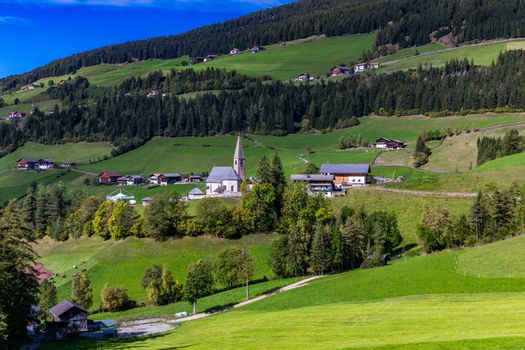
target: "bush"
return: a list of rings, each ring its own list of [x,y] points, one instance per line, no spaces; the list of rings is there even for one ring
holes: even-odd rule
[[[126,289],[120,287],[110,288],[107,282],[103,288],[101,292],[101,311],[108,311],[112,312],[120,310],[125,307],[129,300],[128,294]]]

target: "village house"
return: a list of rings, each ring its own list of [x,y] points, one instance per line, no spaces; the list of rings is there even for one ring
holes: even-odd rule
[[[53,326],[49,328],[54,329],[54,334],[52,337],[56,339],[64,339],[67,334],[72,334],[82,332],[88,330],[88,311],[83,307],[66,300],[65,300],[53,307],[49,311],[53,319]]]
[[[337,188],[341,188],[355,186],[362,186],[370,184],[371,180],[370,173],[370,165],[366,164],[323,164],[320,169],[320,173],[324,175],[334,175],[334,182]]]
[[[121,189],[119,189],[115,191],[106,196],[106,200],[116,203],[121,202],[127,202],[132,205],[136,204],[135,196],[132,194],[128,192]]]
[[[313,81],[314,79],[315,78],[308,76],[310,75],[304,74],[299,75],[296,79],[296,81],[300,82],[304,82]]]
[[[195,200],[204,198],[206,194],[198,188],[194,188],[194,189],[189,192],[188,192],[187,196],[188,200]]]
[[[316,195],[321,194],[327,197],[333,197],[336,190],[334,183],[334,175],[310,174],[295,174],[291,176],[291,182],[297,182],[305,184],[305,185],[309,194]]]
[[[208,177],[206,183],[206,196],[233,196],[240,195],[241,185],[245,175],[245,159],[241,139],[242,138],[238,137],[233,160],[233,167],[213,167],[213,168]]]
[[[360,73],[365,71],[369,69],[369,67],[368,63],[359,63],[354,66],[354,72],[356,73]]]
[[[127,185],[127,177],[123,176],[122,176],[118,178],[117,177],[116,184],[119,186],[123,186]]]
[[[13,120],[19,120],[23,119],[26,115],[26,113],[16,111],[18,112],[13,112],[8,115],[8,119]]]
[[[253,190],[254,185],[261,183],[262,181],[261,179],[253,177],[249,177],[245,182],[246,189],[249,191]]]
[[[160,96],[160,93],[158,91],[154,90],[152,91],[150,91],[147,95],[148,98],[151,98]]]
[[[144,178],[142,176],[138,175],[127,175],[126,178],[126,185],[129,186],[136,186],[140,185],[144,182]]]
[[[249,49],[252,54],[254,54],[265,50],[265,47],[257,45],[255,45]]]
[[[61,167],[64,168],[70,168],[76,165],[76,163],[74,162],[65,162],[61,164]]]
[[[333,66],[331,70],[331,76],[333,77],[338,76],[349,75],[353,73],[352,69],[348,67],[344,66]]]
[[[406,148],[406,145],[403,141],[385,138],[381,138],[377,140],[376,139],[375,148],[377,148],[389,150],[398,150]]]
[[[38,165],[38,160],[33,158],[22,158],[17,161],[17,170],[39,170],[37,169]]]
[[[117,183],[117,179],[121,177],[121,176],[119,173],[115,172],[103,172],[98,175],[98,182],[101,184],[115,184]]]
[[[208,55],[204,58],[203,62],[209,62],[217,59],[217,55]]]
[[[157,173],[155,174],[151,174],[149,178],[149,183],[151,184],[165,186],[171,185],[182,181],[182,177],[180,174],[174,173]]]
[[[239,55],[240,54],[240,50],[238,48],[234,48],[230,50],[230,55],[235,56],[235,55]]]
[[[55,166],[55,162],[50,159],[45,158],[39,160],[37,165],[39,170],[46,170],[55,169],[56,165]]]
[[[370,63],[369,64],[369,68],[372,69],[379,69],[380,63],[378,62],[372,62]]]

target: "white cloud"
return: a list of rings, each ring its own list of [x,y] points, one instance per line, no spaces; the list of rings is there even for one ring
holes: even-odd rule
[[[30,25],[33,23],[29,20],[24,18],[12,16],[8,16],[0,15],[0,25],[16,25],[25,26]]]
[[[7,4],[50,6],[64,6],[68,5],[85,6],[102,6],[125,7],[156,7],[180,9],[186,9],[195,7],[195,6],[211,8],[223,8],[229,5],[242,4],[263,8],[280,5],[290,1],[276,0],[13,0],[0,0],[0,3]]]

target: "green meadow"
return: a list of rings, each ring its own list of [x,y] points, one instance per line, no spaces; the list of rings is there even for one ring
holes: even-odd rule
[[[499,54],[508,50],[516,50],[525,48],[525,41],[520,40],[518,41],[504,41],[491,43],[487,43],[475,45],[462,46],[455,48],[450,48],[443,51],[443,49],[435,51],[432,49],[420,51],[425,54],[415,56],[409,55],[405,55],[401,52],[394,54],[400,56],[396,59],[401,59],[392,64],[384,65],[379,69],[383,72],[391,72],[399,70],[404,70],[417,67],[421,64],[423,67],[434,66],[441,66],[453,59],[467,59],[477,65],[489,65],[494,61],[496,61]],[[387,58],[383,59],[383,62],[392,61],[388,55]]]
[[[267,262],[270,243],[277,236],[269,235],[251,235],[238,240],[228,240],[204,237],[177,239],[160,242],[148,239],[131,238],[121,241],[106,241],[96,238],[81,238],[76,240],[72,239],[65,242],[56,242],[49,239],[40,240],[34,247],[39,257],[38,261],[44,263],[47,268],[55,273],[64,273],[66,278],[56,277],[59,300],[70,298],[71,288],[71,275],[77,271],[72,266],[82,266],[87,268],[93,287],[94,296],[93,309],[99,308],[100,302],[100,292],[107,281],[113,286],[122,286],[126,288],[131,299],[141,302],[146,301],[146,292],[141,285],[141,280],[145,270],[155,264],[168,265],[176,279],[185,281],[188,266],[193,262],[201,258],[212,258],[222,249],[228,247],[247,248],[255,261],[256,265],[254,280],[270,277],[271,272]],[[80,263],[84,260],[88,262],[84,265]]]
[[[525,278],[479,278],[467,275],[458,270],[458,260],[472,249],[434,254],[428,256],[399,259],[382,268],[357,270],[342,274],[328,276],[312,282],[307,286],[276,295],[245,307],[204,319],[181,324],[178,328],[165,334],[149,337],[116,341],[97,341],[83,340],[70,342],[44,344],[43,349],[57,348],[62,349],[122,349],[132,347],[138,349],[163,349],[175,346],[193,349],[283,349],[317,349],[321,348],[354,349],[402,348],[417,349],[440,349],[515,348],[524,342],[525,336],[523,329],[525,322]]]

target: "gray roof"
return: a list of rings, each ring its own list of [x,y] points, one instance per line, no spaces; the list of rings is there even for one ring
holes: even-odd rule
[[[200,188],[195,188],[188,193],[190,195],[204,195],[204,192],[199,189]]]
[[[25,160],[27,162],[37,163],[38,161],[38,160],[33,158],[29,158],[25,157],[27,158],[23,158],[19,160]]]
[[[325,174],[366,174],[370,172],[370,164],[323,164],[320,169],[320,173]]]
[[[234,159],[245,159],[244,154],[241,138],[239,137],[238,137],[235,151],[234,155]]]
[[[180,177],[181,177],[181,175],[177,173],[164,173],[163,175],[169,178]]]
[[[133,179],[143,179],[143,176],[139,175],[127,175],[126,178]]]
[[[83,307],[66,300],[63,301],[57,305],[51,308],[49,311],[53,316],[58,317],[66,312],[72,308],[77,308],[85,312],[87,312],[87,310]]]
[[[207,179],[208,184],[209,183],[220,183],[225,180],[241,180],[237,173],[236,173],[232,167],[213,167],[213,168]]]
[[[329,175],[309,174],[293,174],[295,175],[291,175],[291,181],[331,181],[335,180],[333,175]]]

